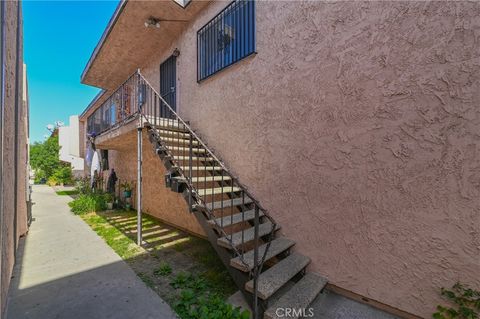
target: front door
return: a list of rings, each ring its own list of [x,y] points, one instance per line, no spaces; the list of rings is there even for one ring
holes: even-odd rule
[[[165,101],[169,104],[174,111],[176,111],[176,57],[172,55],[165,61],[160,65],[160,94]],[[161,110],[161,117],[170,117],[171,115],[167,110],[168,108],[164,105],[162,105]]]

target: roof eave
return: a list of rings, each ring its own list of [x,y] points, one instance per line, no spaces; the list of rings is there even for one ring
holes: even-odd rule
[[[124,8],[128,0],[120,0],[114,13],[110,19],[108,24],[95,48],[86,65],[81,75],[81,83],[85,83],[85,78],[92,65],[103,46],[105,41],[113,28]]]

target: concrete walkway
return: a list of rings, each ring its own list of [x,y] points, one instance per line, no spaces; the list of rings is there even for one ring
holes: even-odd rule
[[[28,235],[20,242],[14,274],[9,293],[9,302],[7,306],[7,319],[33,318],[38,319],[77,319],[95,319],[99,318],[126,319],[134,318],[139,319],[154,318],[163,319],[176,318],[175,314],[163,300],[142,282],[125,262],[79,218],[70,212],[66,202],[72,199],[68,196],[58,196],[49,186],[34,186],[33,191],[33,221]]]

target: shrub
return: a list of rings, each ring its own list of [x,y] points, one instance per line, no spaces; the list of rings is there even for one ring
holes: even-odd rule
[[[44,171],[41,169],[36,169],[35,172],[34,183],[37,184],[45,183],[46,179],[46,175]]]
[[[63,184],[72,184],[73,180],[73,178],[72,171],[70,166],[63,166],[56,169],[55,170],[52,175],[48,178],[47,183],[49,186],[53,186]]]
[[[81,195],[69,203],[72,212],[76,214],[82,214],[100,211],[104,210],[107,208],[104,195],[102,194],[81,194]]]
[[[126,181],[120,184],[120,189],[121,187],[124,191],[129,192],[127,191],[132,191],[133,187],[133,182],[130,182]]]
[[[114,199],[114,198],[113,194],[109,193],[106,193],[102,196],[104,196],[104,199],[106,203],[113,203]]]
[[[90,178],[88,177],[84,177],[76,180],[75,187],[79,194],[90,194],[91,192]]]
[[[53,177],[48,178],[47,182],[45,183],[50,186],[55,186],[60,184],[58,180],[52,176]]]
[[[64,166],[55,170],[52,177],[56,179],[59,183],[68,184],[72,184],[73,180],[73,176],[71,167],[69,166]]]
[[[43,142],[36,142],[30,146],[30,161],[31,167],[37,171],[41,170],[45,174],[44,178],[47,179],[52,176],[56,169],[60,168],[62,164],[59,159],[59,153],[60,147],[58,141],[58,136],[52,136]]]

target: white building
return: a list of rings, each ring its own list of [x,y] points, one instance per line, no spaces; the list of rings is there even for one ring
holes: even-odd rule
[[[66,162],[70,163],[73,171],[74,176],[82,176],[84,168],[84,160],[80,157],[79,136],[79,119],[78,115],[72,115],[69,119],[69,125],[65,126],[59,127],[59,144],[61,147],[59,152],[59,156],[60,160]]]

